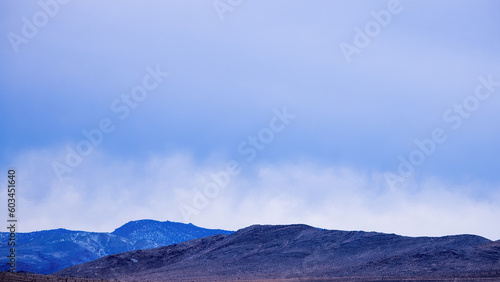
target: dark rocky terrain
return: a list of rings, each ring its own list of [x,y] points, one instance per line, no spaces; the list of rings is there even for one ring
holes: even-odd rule
[[[17,270],[44,274],[48,274],[70,266],[94,260],[104,256],[134,250],[153,248],[169,245],[216,234],[230,234],[232,231],[205,229],[193,225],[166,221],[162,222],[151,220],[141,220],[129,222],[111,233],[103,233],[79,231],[73,231],[61,229],[16,234],[16,240]],[[0,270],[8,270],[6,255],[9,253],[8,239],[9,233],[1,232],[0,237],[0,254],[7,254],[0,257]]]
[[[49,282],[47,281],[54,282],[96,282],[117,281],[115,280],[91,279],[85,278],[62,277],[58,276],[29,273],[20,273],[0,272],[0,281],[5,282]]]
[[[94,261],[70,267],[56,273],[57,275],[68,276],[128,280],[141,280],[160,281],[181,279],[202,280],[274,279],[295,279],[299,278],[318,279],[348,278],[365,280],[392,279],[480,279],[478,278],[500,280],[500,241],[493,242],[482,237],[471,235],[462,235],[439,237],[407,237],[390,234],[370,232],[323,230],[304,225],[270,226],[257,225],[242,229],[230,235],[216,235],[159,248],[127,252],[104,257]]]

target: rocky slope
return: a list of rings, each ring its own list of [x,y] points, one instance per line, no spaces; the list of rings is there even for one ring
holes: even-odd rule
[[[87,263],[73,266],[56,273],[56,275],[97,278],[117,278],[121,280],[144,279],[158,281],[173,279],[259,279],[357,277],[430,278],[461,277],[500,277],[500,241],[494,242],[475,235],[463,235],[439,237],[409,237],[371,232],[355,232],[323,230],[304,225],[270,226],[261,226],[257,225],[242,229],[230,235],[218,235],[189,241],[169,246],[146,250],[133,251],[109,256]]]

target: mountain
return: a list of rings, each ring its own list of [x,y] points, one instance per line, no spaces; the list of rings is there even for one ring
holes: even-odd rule
[[[110,234],[125,238],[134,241],[134,249],[145,249],[169,245],[186,241],[198,238],[201,238],[217,234],[229,234],[233,232],[216,229],[206,229],[198,227],[192,224],[188,224],[173,222],[162,222],[151,220],[141,220],[137,221],[132,221],[118,228]]]
[[[160,281],[181,279],[200,280],[273,279],[296,278],[368,277],[417,278],[478,277],[500,277],[500,241],[493,242],[482,237],[471,235],[462,235],[439,237],[408,237],[372,232],[324,230],[303,225],[269,226],[255,225],[237,231],[229,235],[217,235],[153,249],[126,252],[104,257],[97,260],[64,269],[54,274],[65,276],[128,280],[139,280]]]
[[[191,224],[186,224],[167,221],[163,222],[151,220],[140,220],[127,223],[111,233],[105,233],[78,231],[73,231],[61,229],[16,234],[16,256],[17,270],[45,274],[51,273],[60,270],[69,266],[94,260],[104,256],[128,251],[160,247],[185,241],[217,234],[230,234],[230,231],[201,228]],[[1,254],[8,254],[9,247],[7,244],[10,233],[2,232],[0,236],[1,245],[0,250]],[[6,256],[1,255],[0,260],[0,270],[6,271],[8,269]]]

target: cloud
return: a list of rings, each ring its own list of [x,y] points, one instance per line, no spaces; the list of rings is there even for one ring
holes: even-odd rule
[[[413,236],[435,236],[466,233],[481,235],[491,239],[500,239],[500,228],[496,223],[500,215],[500,192],[489,192],[489,198],[479,198],[474,195],[474,189],[480,184],[453,186],[436,179],[428,179],[419,183],[408,181],[405,186],[395,191],[388,189],[382,174],[376,173],[370,174],[346,167],[335,167],[311,162],[274,164],[257,163],[244,167],[240,175],[232,178],[228,186],[221,190],[218,196],[210,199],[208,205],[190,218],[193,223],[202,227],[221,228],[235,230],[253,224],[281,224],[302,223],[329,229],[378,231]],[[51,170],[50,162],[59,156],[57,150],[40,151],[30,151],[18,156],[13,166],[18,168],[20,231],[27,231],[58,228],[78,230],[111,231],[128,221],[149,218],[158,220],[185,221],[178,205],[185,204],[190,205],[196,192],[201,190],[212,174],[221,170],[225,162],[220,157],[200,163],[195,161],[189,154],[159,156],[139,161],[113,159],[101,152],[96,152],[60,182]]]
[[[339,48],[341,41],[352,42],[356,33],[354,27],[363,27],[373,19],[372,13],[386,8],[389,1],[310,2],[296,1],[257,1],[241,4],[221,23],[211,1],[150,1],[146,4],[93,1],[73,1],[61,7],[57,15],[15,55],[7,39],[0,46],[2,101],[0,111],[13,120],[5,125],[6,136],[0,140],[0,146],[6,152],[17,154],[29,148],[53,147],[82,138],[81,130],[95,128],[101,118],[115,116],[109,109],[112,102],[141,82],[146,65],[158,65],[173,75],[132,113],[130,120],[118,125],[116,133],[107,140],[107,153],[123,157],[154,154],[168,148],[171,154],[186,148],[201,158],[237,145],[230,141],[243,137],[257,127],[272,107],[286,105],[301,117],[275,154],[269,156],[269,161],[287,160],[302,155],[329,162],[333,165],[343,163],[383,170],[397,164],[397,156],[410,150],[414,139],[427,135],[428,130],[441,125],[443,111],[473,92],[478,76],[492,74],[499,78],[496,48],[498,44],[498,18],[493,12],[498,5],[495,1],[485,1],[480,4],[463,1],[424,2],[402,1],[403,11],[393,17],[390,24],[348,65]],[[429,176],[446,174],[449,167],[457,167],[457,174],[469,173],[475,178],[498,181],[500,174],[487,169],[498,166],[498,146],[494,146],[500,138],[493,121],[500,119],[496,106],[500,100],[492,97],[470,121],[471,125],[463,128],[458,145],[448,147]],[[22,32],[23,17],[31,18],[40,8],[38,3],[18,2],[2,3],[0,32]],[[465,161],[449,161],[463,152],[469,152],[471,147],[488,147],[485,151],[475,150],[466,159],[478,154],[483,162],[478,165]],[[483,128],[482,134],[474,134],[469,128]]]
[[[223,169],[228,158],[241,158],[237,151],[238,144],[267,123],[273,107],[287,106],[297,117],[287,131],[224,189],[189,220],[200,226],[235,229],[255,223],[305,223],[325,228],[371,230],[412,235],[434,235],[474,233],[493,238],[499,237],[495,219],[499,218],[498,129],[500,99],[494,95],[466,120],[460,130],[449,134],[449,139],[419,168],[414,180],[408,180],[400,190],[387,190],[383,172],[397,170],[399,155],[408,156],[415,148],[414,140],[428,138],[433,128],[448,126],[443,121],[443,112],[474,93],[478,77],[492,74],[496,81],[500,79],[497,61],[498,31],[497,2],[402,1],[404,9],[348,65],[339,48],[341,41],[353,42],[356,27],[364,28],[376,12],[387,7],[388,0],[344,2],[262,1],[243,2],[221,22],[211,2],[191,1],[150,1],[146,4],[94,1],[70,2],[15,55],[7,38],[0,44],[1,112],[10,118],[2,130],[7,133],[0,141],[0,167],[14,166],[19,170],[21,230],[27,231],[61,227],[109,232],[129,220],[148,218],[184,221],[179,204],[190,205],[213,173]],[[53,174],[52,161],[64,159],[66,143],[77,143],[84,138],[81,131],[95,129],[103,117],[116,118],[110,108],[112,102],[141,82],[147,65],[158,65],[173,75],[131,114],[127,120],[116,124],[116,130],[73,172],[60,181]],[[18,2],[0,3],[0,31],[22,33],[24,17],[31,18],[40,8],[38,3]]]

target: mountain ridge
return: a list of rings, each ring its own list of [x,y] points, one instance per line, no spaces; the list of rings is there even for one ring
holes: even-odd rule
[[[177,243],[197,238],[205,237],[215,234],[228,234],[232,232],[218,229],[205,229],[194,225],[168,221],[142,220],[128,222],[111,232],[96,232],[78,231],[61,228],[16,234],[16,252],[17,270],[45,274],[49,274],[75,264],[91,261],[104,256],[134,250],[153,248]],[[7,244],[8,232],[0,232],[1,243],[0,252],[7,253],[9,248]],[[7,258],[2,256],[0,260],[0,271],[7,271]],[[123,226],[127,232],[118,232]]]
[[[104,257],[88,263],[72,266],[55,274],[65,276],[128,280],[144,279],[155,281],[174,279],[220,279],[224,280],[249,279],[329,278],[336,277],[366,277],[370,276],[407,278],[418,277],[456,277],[497,275],[500,279],[500,241],[493,241],[477,235],[454,235],[439,237],[410,237],[374,232],[327,230],[298,224],[294,225],[254,225],[238,230],[230,235],[216,235],[153,249],[127,252]]]

